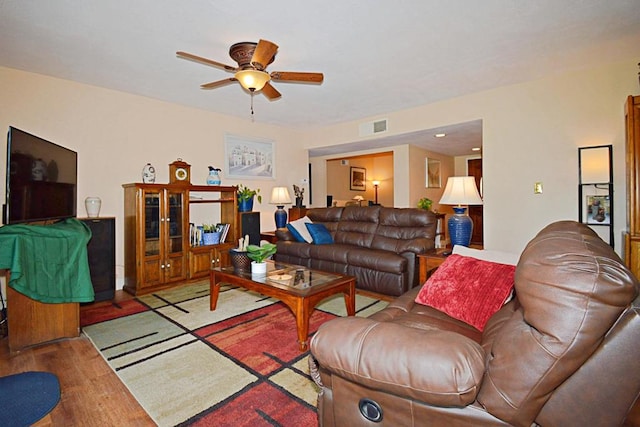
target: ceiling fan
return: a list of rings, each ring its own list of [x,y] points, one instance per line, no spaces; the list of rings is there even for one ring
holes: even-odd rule
[[[271,85],[270,81],[308,83],[321,83],[323,79],[323,73],[274,71],[270,73],[265,72],[268,65],[274,61],[278,46],[270,41],[260,39],[258,43],[250,42],[242,42],[233,44],[228,52],[232,59],[238,63],[237,67],[230,66],[222,63],[181,51],[176,52],[176,56],[225,70],[234,74],[233,77],[200,85],[204,89],[214,89],[234,82],[238,82],[253,95],[254,92],[261,91],[268,99],[273,100],[281,97],[281,93]]]

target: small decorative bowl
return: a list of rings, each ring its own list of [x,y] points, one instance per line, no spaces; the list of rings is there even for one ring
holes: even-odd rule
[[[232,265],[235,270],[244,270],[249,271],[251,267],[251,260],[248,256],[246,251],[241,251],[234,249],[229,249],[229,253]]]

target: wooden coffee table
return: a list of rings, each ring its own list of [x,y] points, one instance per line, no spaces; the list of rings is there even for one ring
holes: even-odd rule
[[[344,295],[347,312],[350,317],[355,315],[355,277],[309,269],[305,267],[268,261],[267,275],[260,277],[252,276],[250,271],[236,270],[232,267],[212,268],[210,272],[210,311],[216,309],[221,282],[226,283],[254,291],[266,296],[275,298],[281,301],[290,308],[296,319],[299,346],[301,351],[306,351],[308,347],[309,318],[316,305],[327,297],[341,293]]]

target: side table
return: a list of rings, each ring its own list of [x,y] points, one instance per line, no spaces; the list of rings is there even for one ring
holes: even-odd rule
[[[421,254],[418,255],[419,261],[419,284],[421,285],[425,283],[428,278],[436,268],[440,266],[446,259],[448,255],[444,255],[450,253],[451,248],[440,248],[427,253]]]
[[[275,230],[273,231],[265,231],[260,233],[260,239],[263,240],[267,241],[270,243],[276,243],[277,241],[276,232]]]
[[[434,249],[433,251],[422,254],[418,254],[419,264],[419,283],[423,285],[433,272],[436,269],[446,260],[449,254],[451,254],[452,248],[450,247]],[[482,250],[484,245],[473,244],[468,247],[475,249]]]

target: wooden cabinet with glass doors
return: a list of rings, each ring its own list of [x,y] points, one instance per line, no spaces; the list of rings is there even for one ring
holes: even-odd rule
[[[231,224],[226,242],[234,242],[237,238],[237,212],[236,187],[176,185],[168,184],[149,184],[134,183],[123,185],[125,194],[124,249],[125,263],[125,277],[124,290],[135,295],[143,294],[170,287],[188,280],[206,276],[213,262],[228,266],[228,257],[224,256],[232,245],[230,243],[208,246],[191,247],[189,238],[190,208],[191,203],[205,203],[219,206],[220,221]],[[193,199],[191,194],[196,191],[210,196]]]

